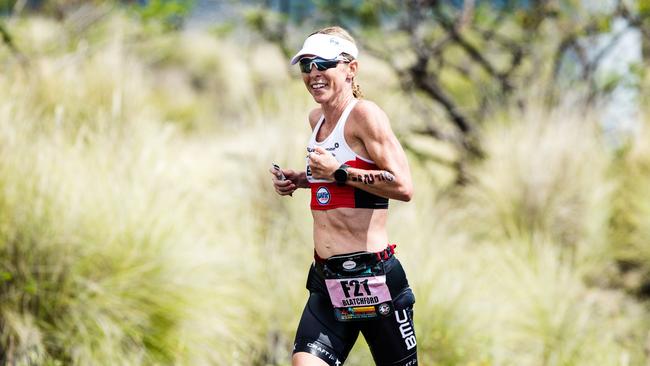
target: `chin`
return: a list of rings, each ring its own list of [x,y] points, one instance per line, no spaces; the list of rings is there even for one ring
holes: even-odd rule
[[[314,95],[313,93],[312,96],[314,100],[314,101],[320,104],[327,102],[330,98],[331,97],[327,94],[323,93],[321,93]]]
[[[328,100],[325,98],[313,96],[314,101],[319,104],[322,104],[326,102]]]

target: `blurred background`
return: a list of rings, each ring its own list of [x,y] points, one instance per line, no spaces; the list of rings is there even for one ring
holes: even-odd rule
[[[287,168],[302,169],[309,130],[306,113],[315,106],[289,59],[310,32],[331,24],[347,27],[361,47],[359,83],[366,97],[383,107],[408,155],[415,182],[414,200],[392,203],[388,229],[416,295],[415,320],[421,365],[650,365],[650,103],[650,0],[479,0],[434,1],[416,0],[208,1],[142,0],[138,1],[0,0],[0,365],[289,365],[295,328],[308,294],[304,286],[313,251],[307,190],[282,198],[273,193],[268,167],[274,161]],[[373,360],[360,338],[346,365],[371,365]]]

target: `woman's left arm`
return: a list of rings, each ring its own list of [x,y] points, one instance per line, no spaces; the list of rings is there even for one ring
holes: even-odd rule
[[[364,103],[365,108],[361,108],[357,116],[354,131],[355,135],[362,141],[371,160],[373,160],[380,170],[368,170],[353,168],[348,168],[348,180],[347,184],[386,198],[408,201],[412,198],[413,190],[412,180],[409,165],[404,151],[391,128],[389,120],[385,112],[373,103]]]
[[[348,167],[348,179],[346,184],[383,197],[404,201],[408,201],[412,198],[413,190],[411,175],[406,156],[402,147],[392,130],[387,116],[380,108],[373,103],[365,102],[363,107],[356,110],[352,134],[362,142],[369,156],[379,168],[379,170],[368,170]],[[318,147],[314,154],[310,154],[310,166],[314,177],[318,178],[333,179],[334,172],[340,165],[330,153]]]

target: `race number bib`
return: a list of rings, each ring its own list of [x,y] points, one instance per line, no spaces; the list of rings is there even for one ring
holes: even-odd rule
[[[341,321],[361,320],[375,318],[379,316],[387,316],[391,314],[393,310],[392,299],[387,285],[386,285],[386,275],[374,276],[351,278],[325,279],[326,284],[337,319]]]

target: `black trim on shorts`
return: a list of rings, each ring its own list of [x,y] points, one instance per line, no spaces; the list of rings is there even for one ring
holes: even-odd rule
[[[344,363],[344,359],[340,361],[335,351],[330,347],[322,342],[318,341],[319,340],[313,341],[304,338],[300,338],[295,340],[294,347],[294,353],[299,352],[306,352],[311,354],[326,362],[330,366],[340,366]]]

